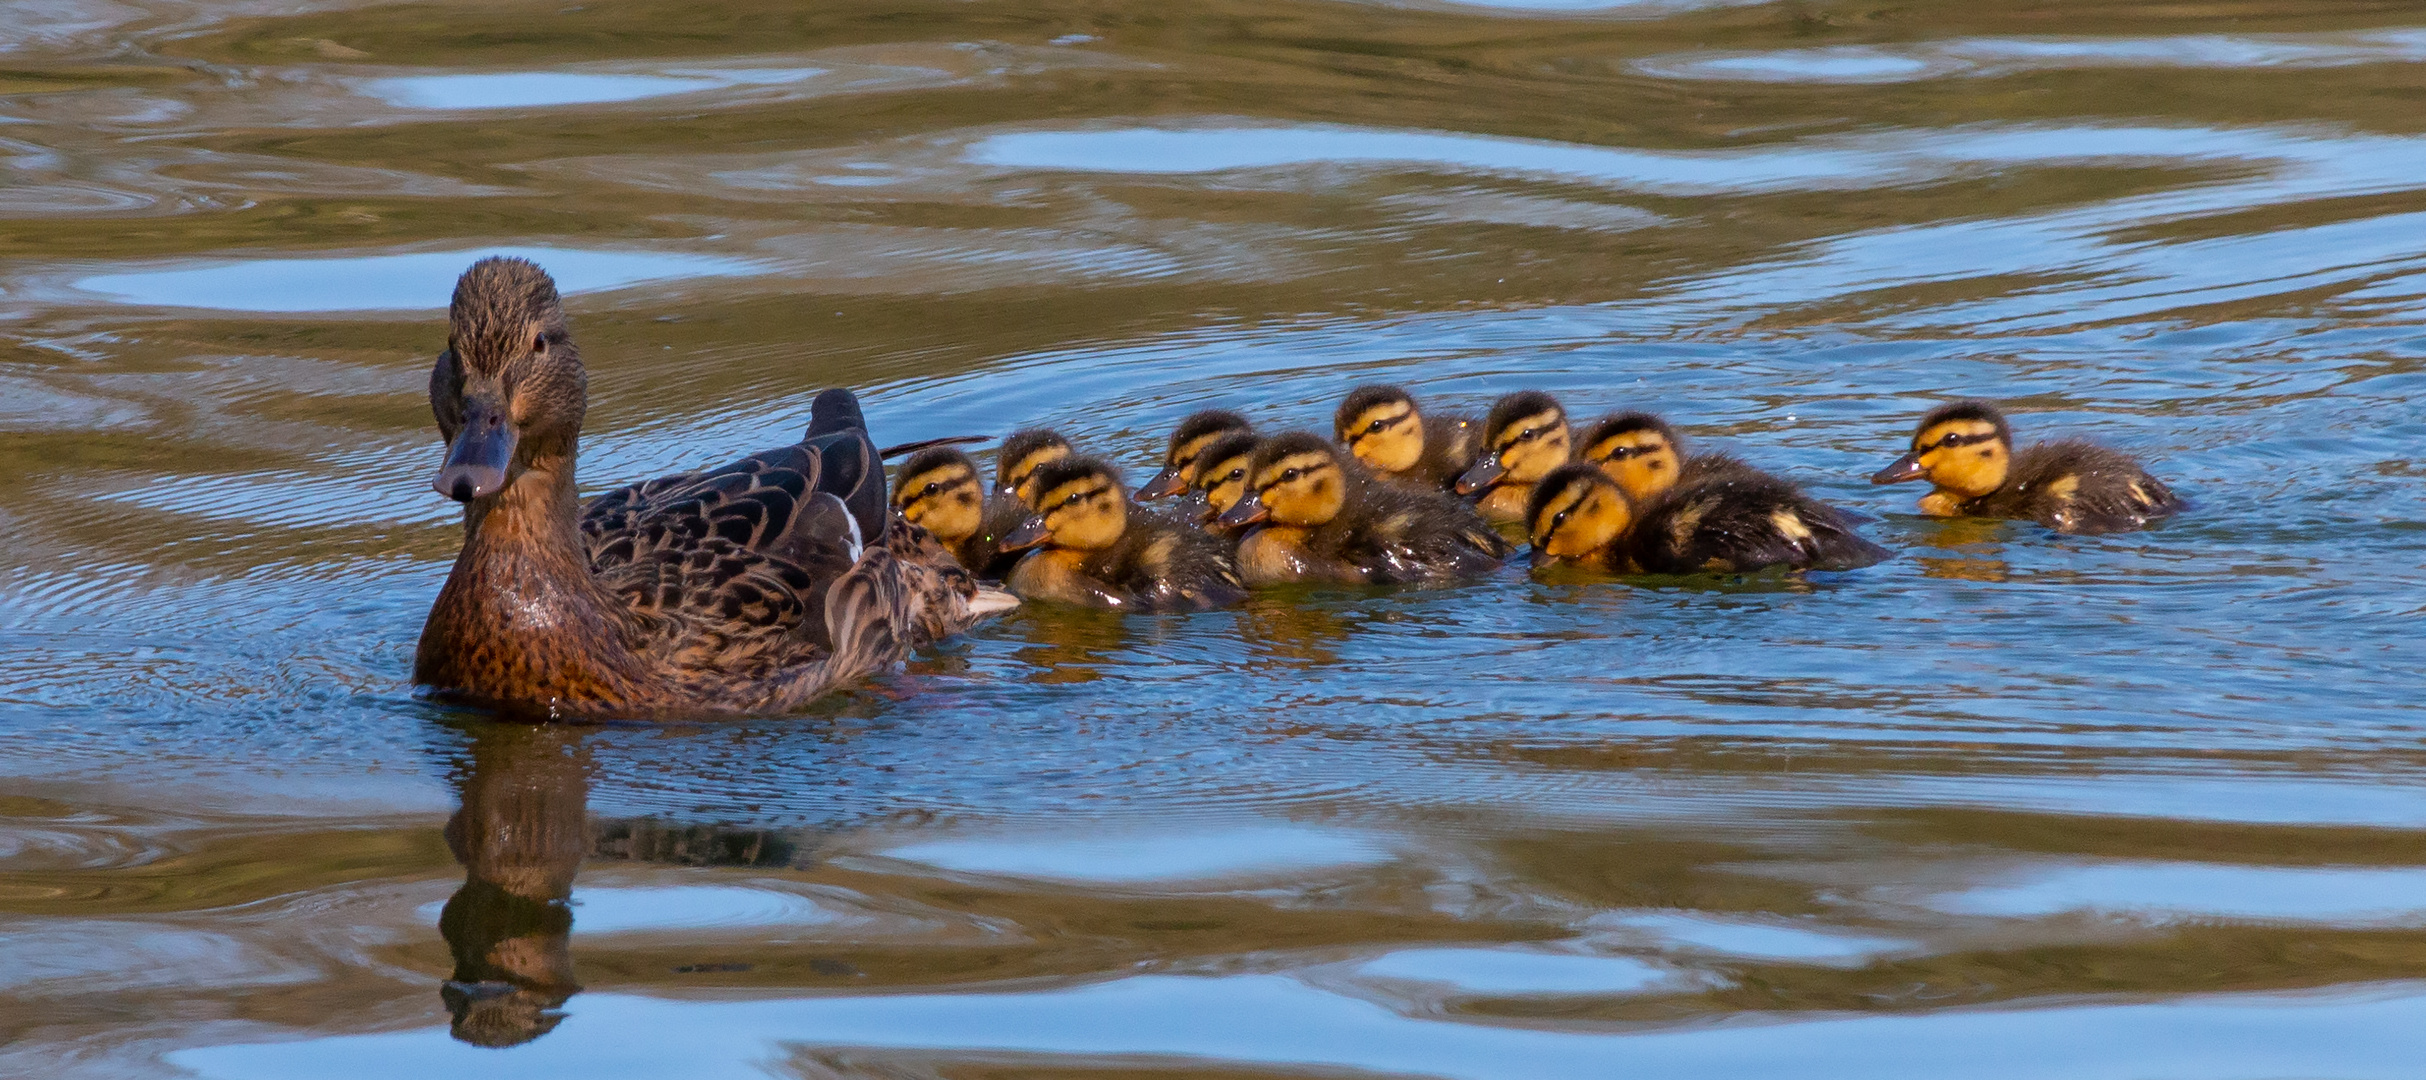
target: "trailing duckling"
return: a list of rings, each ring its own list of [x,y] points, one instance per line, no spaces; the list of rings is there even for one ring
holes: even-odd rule
[[[1253,451],[1242,496],[1215,520],[1224,527],[1258,526],[1241,541],[1237,563],[1246,582],[1257,585],[1304,581],[1355,584],[1410,583],[1472,577],[1498,567],[1507,552],[1506,543],[1465,504],[1444,494],[1419,491],[1377,479],[1334,446],[1311,432],[1293,432],[1267,440]]]
[[[1993,406],[1981,401],[1961,401],[1936,408],[1924,417],[1914,433],[1910,451],[1871,478],[1878,485],[1926,478],[1935,488],[1918,502],[1922,513],[1934,516],[1966,516],[2030,520],[2064,533],[2105,533],[2140,529],[2184,509],[2184,502],[2130,456],[2078,438],[2039,443],[2015,453],[2009,421]]]
[[[1136,492],[1137,499],[1146,500],[1181,494],[1194,489],[1205,452],[1216,443],[1235,435],[1253,435],[1253,426],[1247,418],[1230,410],[1210,409],[1194,413],[1183,419],[1169,438],[1162,470]]]
[[[1639,504],[1599,467],[1579,461],[1555,470],[1534,487],[1526,517],[1537,563],[1568,563],[1608,572],[1669,574],[1748,573],[1771,568],[1845,570],[1873,565],[1891,554],[1857,534],[1843,516],[1782,481],[1757,473],[1726,476],[1672,489]]]
[[[1001,542],[1005,552],[1037,548],[1014,566],[1006,583],[1018,596],[1097,607],[1145,611],[1190,611],[1229,606],[1244,599],[1245,590],[1225,543],[1201,530],[1159,518],[1130,513],[1127,494],[1116,471],[1105,462],[1087,457],[1049,463],[1035,474],[1040,508]]]
[[[989,500],[976,463],[966,454],[948,446],[920,451],[901,467],[893,498],[894,510],[903,521],[926,528],[962,566],[982,577],[998,581],[1018,559],[1001,551],[1000,541],[1028,512],[1011,496],[996,494]]]
[[[1685,455],[1683,441],[1661,417],[1645,412],[1629,412],[1605,417],[1587,429],[1578,443],[1577,460],[1593,463],[1618,483],[1635,503],[1643,503],[1675,487],[1731,475],[1766,475],[1743,461],[1722,451]]]
[[[1467,495],[1480,494],[1475,506],[1485,519],[1495,523],[1524,521],[1532,486],[1571,457],[1571,435],[1563,407],[1551,396],[1539,391],[1522,391],[1499,398],[1485,420],[1482,455],[1456,480],[1455,491]]]
[[[1368,385],[1351,390],[1335,414],[1335,438],[1377,477],[1430,491],[1448,491],[1481,453],[1481,426],[1470,416],[1426,415],[1406,389],[1393,385]]]
[[[1239,501],[1245,490],[1253,453],[1263,440],[1251,433],[1232,433],[1207,446],[1200,455],[1194,490],[1204,499],[1206,506],[1199,522],[1206,531],[1235,541],[1239,530],[1218,524],[1218,517]]]

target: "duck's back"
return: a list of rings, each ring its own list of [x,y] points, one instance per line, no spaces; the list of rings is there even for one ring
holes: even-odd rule
[[[1425,439],[1423,452],[1414,467],[1396,477],[1402,484],[1427,490],[1445,491],[1471,466],[1480,453],[1482,433],[1480,423],[1470,416],[1425,414],[1422,421]]]
[[[1746,467],[1697,484],[1679,485],[1646,507],[1630,535],[1633,561],[1645,572],[1671,574],[1751,572],[1768,568],[1840,570],[1871,566],[1891,553],[1859,535],[1841,513],[1801,492],[1795,485]]]
[[[2071,533],[2105,533],[2140,529],[2182,510],[2183,502],[2169,487],[2152,476],[2131,456],[2078,438],[2034,444],[2016,455],[2006,487],[1972,503],[1973,512],[2035,521],[2057,531]]]
[[[1158,518],[1134,519],[1117,544],[1090,560],[1090,570],[1103,582],[1133,597],[1141,609],[1152,611],[1195,611],[1231,606],[1247,596],[1227,541],[1194,527]]]
[[[1376,584],[1414,583],[1480,575],[1498,567],[1508,550],[1507,543],[1466,504],[1447,495],[1358,478],[1346,506],[1333,521],[1310,532],[1306,545],[1317,553],[1361,569],[1365,580]]]

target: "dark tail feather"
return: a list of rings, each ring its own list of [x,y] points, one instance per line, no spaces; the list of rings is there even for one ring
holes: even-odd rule
[[[850,429],[865,430],[867,425],[857,398],[851,390],[837,387],[823,391],[812,402],[812,420],[803,438],[804,442]]]
[[[878,456],[887,460],[939,446],[979,444],[994,441],[994,436],[953,436],[936,438],[895,445],[881,449]]]

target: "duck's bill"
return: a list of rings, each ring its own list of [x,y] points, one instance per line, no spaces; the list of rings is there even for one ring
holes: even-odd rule
[[[1271,510],[1258,498],[1249,496],[1239,500],[1228,509],[1213,519],[1214,524],[1228,528],[1238,528],[1262,522],[1269,518]]]
[[[1041,545],[1047,540],[1050,534],[1042,516],[1036,515],[1029,518],[1003,538],[999,546],[1001,551],[1008,552],[1024,550]]]
[[[1871,482],[1875,484],[1889,484],[1909,481],[1921,478],[1924,471],[1919,459],[1919,452],[1908,452],[1885,468],[1872,475]]]
[[[1005,590],[981,586],[967,604],[972,615],[981,617],[995,615],[1015,609],[1020,603],[1019,597]]]
[[[475,401],[467,403],[464,427],[449,446],[447,457],[431,483],[435,491],[461,503],[497,494],[505,487],[516,446],[516,433],[502,406]]]
[[[1459,494],[1472,494],[1490,486],[1504,476],[1506,471],[1497,454],[1492,454],[1479,459],[1457,479],[1453,489]]]
[[[1139,499],[1153,499],[1177,495],[1185,489],[1185,482],[1176,468],[1166,467],[1136,491],[1135,497]]]

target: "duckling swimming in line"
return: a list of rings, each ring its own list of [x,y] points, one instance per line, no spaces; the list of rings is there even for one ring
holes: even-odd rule
[[[561,716],[788,711],[838,685],[893,663],[922,634],[952,632],[1011,602],[1006,594],[982,592],[919,528],[891,529],[876,452],[848,390],[821,394],[803,441],[725,467],[632,485],[594,499],[586,513],[576,503],[574,474],[587,382],[553,279],[527,260],[494,257],[474,264],[459,279],[449,310],[449,345],[433,366],[428,393],[448,455],[432,486],[464,505],[464,545],[428,616],[415,654],[414,681],[475,702]]]
[[[1204,454],[1214,444],[1232,435],[1253,435],[1252,423],[1237,412],[1218,409],[1197,411],[1183,419],[1169,438],[1163,469],[1136,492],[1137,499],[1146,500],[1181,494],[1194,489]]]
[[[1522,391],[1501,397],[1485,419],[1482,454],[1456,481],[1455,490],[1460,494],[1482,493],[1475,506],[1482,516],[1493,523],[1523,522],[1533,485],[1571,457],[1571,435],[1563,408],[1551,395],[1538,391]]]
[[[1684,457],[1682,440],[1662,418],[1645,412],[1628,412],[1604,418],[1587,429],[1579,443],[1578,460],[1594,463],[1615,480],[1638,505],[1672,488],[1730,474],[1751,474],[1759,470],[1724,452],[1704,452]]]
[[[1196,475],[1195,488],[1207,505],[1200,522],[1206,531],[1235,540],[1238,529],[1218,525],[1218,518],[1243,496],[1252,456],[1262,440],[1254,434],[1240,432],[1227,435],[1206,447],[1201,455]]]
[[[1878,485],[1926,478],[1935,488],[1918,502],[1920,511],[1931,516],[1968,516],[2030,520],[2064,533],[2105,533],[2141,529],[2183,509],[2183,501],[2130,456],[2077,438],[2040,443],[2014,453],[2010,425],[1996,407],[1980,401],[1959,401],[1927,413],[1914,433],[1911,450],[1870,479]]]
[[[1192,611],[1228,606],[1244,600],[1245,590],[1224,542],[1196,528],[1129,512],[1127,495],[1115,469],[1093,458],[1075,458],[1049,463],[1035,473],[1040,509],[1001,542],[1006,551],[1039,548],[1017,562],[1007,583],[1021,597],[1108,608],[1147,611]]]
[[[1377,477],[1431,491],[1447,491],[1473,463],[1482,449],[1481,428],[1470,416],[1425,415],[1407,390],[1395,385],[1368,385],[1351,390],[1335,414],[1335,438]]]
[[[1001,552],[1000,539],[1028,513],[1012,496],[996,495],[989,501],[977,464],[965,453],[947,446],[919,452],[902,465],[893,499],[895,511],[905,522],[928,529],[962,566],[983,578],[999,581],[1018,558]]]
[[[1244,493],[1215,523],[1227,527],[1258,526],[1241,541],[1237,563],[1246,582],[1259,585],[1301,581],[1368,584],[1438,581],[1479,575],[1499,566],[1507,545],[1466,505],[1445,495],[1414,490],[1377,479],[1343,455],[1335,445],[1310,432],[1292,432],[1264,441],[1251,456]]]
[[[1557,469],[1535,486],[1526,514],[1537,563],[1570,563],[1617,574],[1747,573],[1769,568],[1843,570],[1873,565],[1891,553],[1859,536],[1841,516],[1783,481],[1757,473],[1723,477],[1677,488],[1639,503],[1597,466],[1580,461]]]

